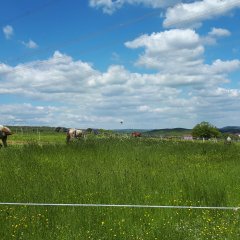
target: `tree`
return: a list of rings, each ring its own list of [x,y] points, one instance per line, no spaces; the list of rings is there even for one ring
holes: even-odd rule
[[[208,139],[214,137],[219,137],[221,134],[219,130],[213,125],[207,122],[204,121],[198,124],[193,128],[192,133],[193,137],[200,138]]]

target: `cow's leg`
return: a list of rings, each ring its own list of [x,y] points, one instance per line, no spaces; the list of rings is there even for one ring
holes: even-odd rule
[[[68,132],[66,139],[66,140],[67,145],[70,141],[70,137],[71,138],[69,133]]]
[[[5,137],[2,137],[3,146],[6,147],[7,147],[7,136],[3,136]]]

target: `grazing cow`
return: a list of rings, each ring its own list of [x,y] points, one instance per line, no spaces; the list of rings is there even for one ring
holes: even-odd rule
[[[2,141],[4,147],[7,147],[7,139],[8,135],[11,135],[12,134],[10,129],[7,127],[0,125],[0,138]],[[0,147],[2,146],[0,143]]]
[[[68,144],[71,141],[75,139],[80,139],[81,137],[85,138],[86,134],[86,131],[81,129],[70,128],[67,132],[66,141]]]
[[[139,132],[133,132],[132,131],[131,136],[136,137],[141,137],[141,133]]]
[[[232,142],[232,140],[230,136],[228,136],[225,142],[227,144],[231,144]]]

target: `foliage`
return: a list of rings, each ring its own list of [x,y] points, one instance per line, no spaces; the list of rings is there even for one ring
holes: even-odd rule
[[[219,137],[221,134],[219,130],[213,125],[207,122],[204,121],[198,124],[193,128],[192,133],[193,137],[200,138],[211,139],[209,138],[215,137]]]

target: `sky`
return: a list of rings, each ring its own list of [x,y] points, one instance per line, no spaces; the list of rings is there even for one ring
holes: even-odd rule
[[[117,129],[123,128],[148,129],[173,128],[178,127],[191,128],[204,120],[218,127],[231,126],[240,126],[240,113],[239,109],[240,95],[240,47],[239,43],[240,33],[240,0],[85,0],[81,1],[77,0],[2,0],[0,11],[0,111],[1,125],[25,125],[40,126]]]

